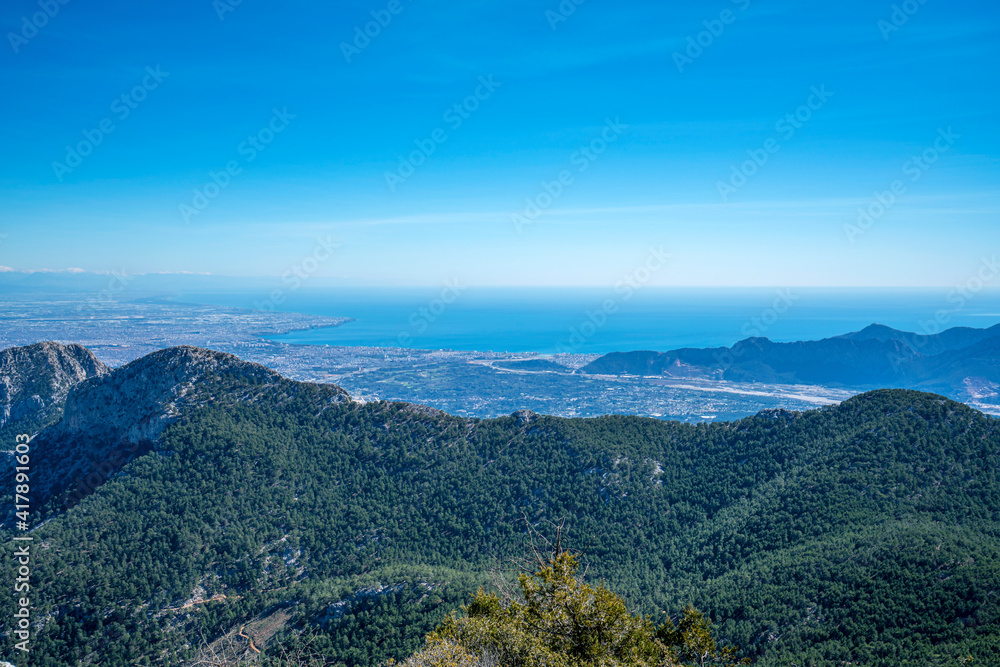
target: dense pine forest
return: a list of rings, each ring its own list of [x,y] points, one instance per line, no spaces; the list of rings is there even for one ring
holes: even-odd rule
[[[196,388],[204,400],[180,413],[150,447],[87,495],[62,487],[35,514],[32,596],[35,634],[30,655],[14,652],[7,636],[4,657],[20,666],[189,664],[204,648],[246,639],[267,657],[308,642],[329,663],[352,667],[405,659],[423,646],[425,636],[491,582],[489,574],[523,554],[529,532],[563,524],[566,541],[582,553],[582,577],[619,594],[634,614],[676,618],[691,604],[713,621],[718,639],[761,667],[859,665],[920,666],[1000,663],[1000,430],[995,420],[939,396],[900,390],[872,391],[835,407],[803,413],[769,412],[737,422],[692,425],[629,417],[568,420],[521,413],[495,420],[463,419],[407,404],[337,402],[334,387],[216,376],[202,378]],[[12,582],[17,563],[5,558],[3,576]],[[7,595],[0,613],[11,619],[15,600]],[[12,530],[4,529],[5,550],[12,552]]]

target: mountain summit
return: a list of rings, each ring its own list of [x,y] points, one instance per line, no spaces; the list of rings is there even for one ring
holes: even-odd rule
[[[606,354],[585,366],[581,372],[602,375],[659,375],[780,384],[811,384],[866,389],[889,387],[938,392],[961,401],[989,399],[1000,395],[1000,356],[993,353],[1000,348],[1000,324],[988,329],[954,328],[935,335],[921,336],[874,323],[860,331],[816,341],[775,342],[765,338],[748,338],[728,347],[709,349],[681,349],[665,352],[642,351]]]
[[[0,436],[5,443],[11,441],[16,433],[33,433],[58,420],[62,413],[62,406],[70,390],[82,381],[107,375],[110,371],[89,349],[76,344],[65,345],[54,342],[43,342],[28,346],[10,348],[0,351]]]
[[[61,418],[38,436],[33,445],[35,474],[32,486],[35,501],[40,505],[60,496],[62,503],[78,501],[116,473],[131,460],[152,448],[165,429],[191,410],[212,404],[218,396],[251,405],[263,397],[273,402],[276,395],[289,398],[310,385],[291,383],[276,372],[260,365],[244,361],[231,354],[187,346],[158,351],[112,371],[101,365],[87,378],[82,371],[73,376],[78,382],[66,388],[64,405],[58,407]],[[14,348],[11,352],[11,377],[31,377],[38,364],[19,365],[17,361],[35,358],[23,352],[29,348]],[[323,388],[331,403],[350,402],[350,395],[338,387],[328,386]],[[63,350],[78,353],[86,348],[74,346]]]
[[[205,388],[212,383],[236,384],[249,387],[264,387],[285,382],[280,374],[263,366],[244,361],[233,355],[189,346],[161,350],[136,360],[108,374],[79,386],[68,394],[63,418],[56,428],[63,433],[88,432],[131,443],[154,440],[159,433],[180,414],[181,410],[210,400]]]

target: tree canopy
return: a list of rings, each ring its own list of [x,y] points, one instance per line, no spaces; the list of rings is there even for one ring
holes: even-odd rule
[[[333,664],[361,667],[409,657],[463,603],[476,610],[475,596],[492,564],[523,552],[525,523],[565,519],[569,541],[586,546],[588,568],[604,577],[600,586],[584,577],[607,611],[615,606],[602,587],[624,597],[637,618],[653,617],[659,642],[677,647],[676,660],[694,664],[698,652],[681,653],[712,620],[711,635],[762,667],[838,667],[846,663],[888,667],[949,667],[972,655],[979,664],[1000,664],[1000,429],[996,420],[936,396],[902,391],[873,392],[833,408],[803,413],[771,413],[734,422],[698,426],[627,417],[571,420],[543,417],[467,420],[396,403],[333,404],[327,388],[287,382],[249,405],[240,398],[259,387],[203,383],[194,388],[211,396],[167,429],[151,451],[137,458],[72,508],[50,508],[33,516],[32,607],[38,622],[30,656],[0,655],[22,667],[187,664],[201,642],[244,632],[267,655],[293,650],[301,636],[316,637],[311,647]],[[690,604],[705,612],[679,616],[661,633],[663,609],[676,613]],[[7,581],[16,579],[16,560],[5,559],[0,566]],[[13,618],[14,597],[0,597],[0,615]],[[86,456],[89,443],[82,439],[73,455]],[[8,551],[14,549],[9,530],[1,535]],[[516,602],[529,610],[523,590]]]
[[[649,616],[632,614],[623,599],[602,585],[587,584],[579,574],[579,557],[570,551],[556,550],[535,572],[519,574],[519,596],[479,590],[462,616],[452,613],[438,629],[429,635],[426,646],[404,663],[404,667],[453,667],[457,666],[536,667],[666,667],[749,664],[749,660],[737,660],[735,647],[718,648],[711,632],[711,622],[693,607],[686,607],[678,625],[669,617],[658,628]]]

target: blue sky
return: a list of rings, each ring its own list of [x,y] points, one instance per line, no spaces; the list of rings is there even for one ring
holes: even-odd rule
[[[988,2],[913,0],[906,6],[856,0],[834,3],[747,0],[692,3],[573,1],[523,1],[450,3],[416,0],[321,3],[207,0],[149,3],[11,0],[0,10],[5,38],[0,46],[0,198],[0,265],[22,270],[81,268],[88,271],[179,272],[277,276],[317,253],[319,240],[340,245],[308,275],[348,285],[438,285],[451,278],[470,285],[611,285],[644,262],[652,248],[665,248],[672,260],[651,279],[655,285],[944,286],[966,281],[1000,247],[1000,7]],[[354,41],[366,26],[376,37]],[[67,147],[89,153],[77,162]],[[421,162],[410,173],[400,161]]]

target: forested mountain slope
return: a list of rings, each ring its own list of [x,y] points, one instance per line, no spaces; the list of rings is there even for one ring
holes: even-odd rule
[[[226,355],[188,348],[155,355],[71,390],[65,419],[32,442],[39,465],[78,470],[93,452],[107,453],[110,432],[117,451],[148,443],[88,494],[66,504],[75,477],[54,473],[46,508],[35,517],[32,597],[38,633],[29,656],[5,652],[20,665],[186,664],[204,641],[251,638],[266,651],[295,644],[298,629],[317,634],[313,645],[346,665],[366,665],[411,654],[425,634],[481,584],[490,567],[524,549],[524,522],[566,521],[569,540],[587,553],[588,572],[645,614],[676,613],[692,602],[718,621],[723,641],[739,645],[759,665],[954,665],[971,654],[981,664],[1000,664],[1000,431],[995,420],[939,396],[900,390],[874,391],[831,408],[804,413],[770,412],[732,423],[691,425],[628,417],[570,420],[521,413],[495,420],[467,420],[407,404],[352,402],[336,387],[295,383]],[[143,409],[121,410],[117,390]],[[14,600],[6,596],[0,612],[10,619]],[[15,563],[6,558],[4,576],[13,580]]]

